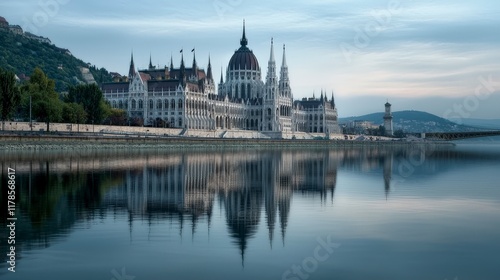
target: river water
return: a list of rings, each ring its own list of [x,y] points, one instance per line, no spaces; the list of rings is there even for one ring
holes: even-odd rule
[[[443,147],[431,146],[280,150],[253,149],[183,152],[169,151],[1,152],[2,178],[0,248],[3,262],[0,266],[0,279],[110,279],[114,280],[185,279],[449,279],[500,279],[500,145],[480,143]],[[9,271],[9,260],[7,196],[8,167],[16,169],[15,273]]]

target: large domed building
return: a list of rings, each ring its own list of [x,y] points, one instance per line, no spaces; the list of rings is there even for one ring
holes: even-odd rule
[[[106,98],[114,107],[126,110],[130,118],[141,120],[146,125],[180,128],[187,130],[200,130],[221,131],[220,135],[224,136],[227,131],[236,130],[258,131],[265,135],[275,138],[289,138],[297,136],[299,132],[328,134],[340,132],[337,120],[337,112],[333,98],[329,99],[322,91],[320,98],[305,98],[294,102],[288,71],[285,46],[283,44],[283,54],[279,76],[277,72],[274,51],[274,43],[271,38],[270,55],[268,62],[266,80],[262,81],[261,70],[258,59],[248,46],[249,42],[246,35],[245,23],[243,23],[243,31],[239,47],[229,61],[225,75],[222,73],[217,93],[210,60],[206,71],[198,66],[194,52],[192,67],[186,67],[183,55],[179,68],[175,68],[171,59],[170,67],[156,68],[150,63],[148,69],[139,70],[135,69],[133,58],[131,59],[129,75],[120,81],[103,84],[102,89]]]
[[[246,36],[245,25],[243,27],[243,34],[240,43],[240,48],[235,51],[228,64],[226,76],[226,83],[223,83],[221,76],[221,83],[223,86],[219,88],[219,92],[223,92],[228,95],[229,99],[240,99],[244,100],[257,98],[259,91],[261,91],[264,85],[261,78],[261,71],[258,60],[251,50],[247,47],[248,43]]]

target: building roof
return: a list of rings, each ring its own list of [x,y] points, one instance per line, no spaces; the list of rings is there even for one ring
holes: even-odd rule
[[[177,80],[151,80],[149,81],[148,82],[148,91],[151,92],[156,91],[154,92],[169,91],[174,91],[176,90],[178,85],[179,85],[179,81]]]
[[[239,49],[235,51],[229,62],[228,69],[231,70],[236,70],[240,69],[245,70],[259,70],[259,65],[258,61],[256,57],[251,50],[247,47],[248,41],[246,37],[245,29],[245,25],[243,25],[243,33],[242,38],[240,41],[240,45],[241,45]]]
[[[0,23],[2,24],[6,24],[4,23],[8,24],[7,20],[3,17],[1,15],[0,18]]]
[[[110,83],[103,83],[101,87],[103,92],[105,93],[108,92],[128,92],[129,87],[129,83],[127,82],[114,82]]]

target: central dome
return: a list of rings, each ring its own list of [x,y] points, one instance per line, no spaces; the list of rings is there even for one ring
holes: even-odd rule
[[[241,47],[234,53],[229,62],[228,69],[231,70],[239,70],[237,69],[246,70],[255,70],[255,71],[259,70],[259,65],[258,61],[256,57],[251,50],[247,47],[248,41],[246,37],[245,30],[245,25],[243,25],[243,35],[240,41]]]

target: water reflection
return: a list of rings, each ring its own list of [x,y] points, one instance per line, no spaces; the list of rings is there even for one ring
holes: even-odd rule
[[[393,148],[365,147],[359,148],[325,150],[235,151],[181,153],[160,151],[142,152],[36,153],[3,153],[2,158],[2,185],[6,181],[6,167],[14,167],[17,171],[18,244],[21,258],[24,252],[37,248],[45,248],[69,234],[76,223],[86,223],[105,216],[106,211],[127,214],[131,240],[135,220],[147,221],[149,225],[156,220],[171,220],[179,224],[179,234],[188,229],[194,234],[200,226],[210,227],[215,204],[224,211],[227,231],[244,265],[246,251],[259,226],[266,225],[270,248],[278,238],[285,247],[293,195],[311,197],[319,203],[333,204],[338,172],[348,172],[370,176],[380,182],[380,190],[388,200],[394,178],[409,180],[422,174],[433,176],[478,160],[499,162],[498,155],[454,149],[442,149],[418,147]],[[0,222],[4,229],[7,214],[2,206]],[[6,205],[5,185],[2,186],[2,205]],[[7,251],[6,244],[1,244],[1,252]]]

